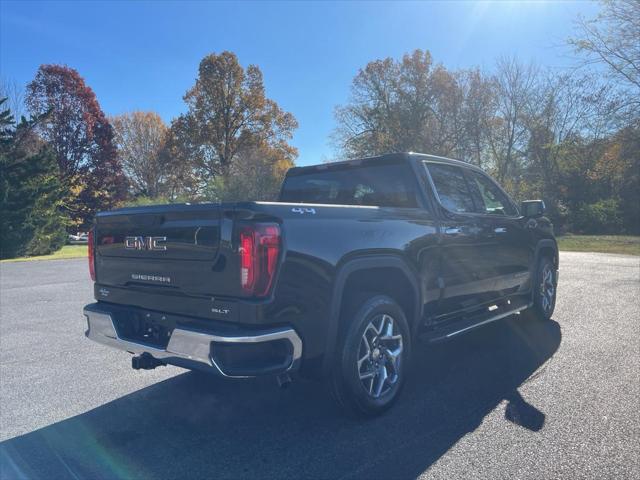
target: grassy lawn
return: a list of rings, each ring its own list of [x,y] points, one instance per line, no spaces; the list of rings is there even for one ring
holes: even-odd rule
[[[596,252],[640,255],[640,236],[624,236],[602,235],[568,235],[557,238],[560,251]]]
[[[0,262],[32,261],[64,259],[87,257],[87,245],[66,245],[53,254],[33,257],[21,257],[13,259],[0,260]]]
[[[616,236],[604,235],[600,236],[584,235],[569,235],[558,237],[558,243],[561,251],[598,252],[636,255],[640,256],[640,236]],[[81,258],[87,256],[87,247],[84,245],[67,245],[53,254],[34,257],[23,257],[12,259],[0,260],[0,262],[31,261]]]

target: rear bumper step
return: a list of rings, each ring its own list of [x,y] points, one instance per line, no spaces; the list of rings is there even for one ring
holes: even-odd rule
[[[148,354],[161,363],[167,363],[188,368],[196,368],[218,374],[225,377],[242,378],[271,374],[281,374],[299,369],[302,353],[302,341],[293,328],[282,328],[244,332],[240,335],[220,334],[177,328],[172,328],[165,348],[123,338],[119,334],[113,316],[116,314],[100,304],[86,305],[83,311],[88,323],[87,337],[95,342],[138,355]]]

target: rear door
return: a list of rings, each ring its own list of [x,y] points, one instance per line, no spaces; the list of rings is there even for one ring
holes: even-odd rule
[[[492,262],[493,247],[483,236],[486,232],[483,226],[481,217],[476,213],[478,208],[462,168],[452,164],[429,161],[424,164],[428,170],[436,198],[441,207],[442,217],[440,240],[440,272],[443,288],[441,296],[434,313],[437,318],[473,308],[494,298]]]
[[[491,267],[494,271],[494,288],[499,297],[510,295],[522,290],[528,289],[530,276],[529,267],[534,252],[530,248],[531,243],[529,238],[530,232],[524,220],[519,214],[517,208],[514,203],[508,196],[488,175],[474,169],[465,169],[465,174],[479,209],[485,241],[489,242],[491,255]]]

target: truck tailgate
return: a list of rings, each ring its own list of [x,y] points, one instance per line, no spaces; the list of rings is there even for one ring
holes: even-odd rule
[[[191,295],[231,294],[230,279],[225,274],[227,267],[224,255],[220,255],[221,223],[222,208],[218,205],[206,204],[202,205],[169,205],[118,210],[97,215],[95,229],[97,282],[102,285],[163,290],[169,293]]]

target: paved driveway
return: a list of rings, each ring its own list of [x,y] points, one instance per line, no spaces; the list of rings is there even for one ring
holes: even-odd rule
[[[85,340],[81,307],[92,299],[85,260],[4,263],[0,267],[0,478],[33,478],[417,478],[640,478],[640,258],[584,253],[562,253],[558,306],[553,321],[541,325],[514,318],[503,320],[451,342],[418,350],[411,381],[393,412],[367,423],[346,418],[334,405],[323,385],[299,381],[287,390],[278,390],[272,380],[224,382],[169,366],[144,373],[131,370],[129,356]]]

